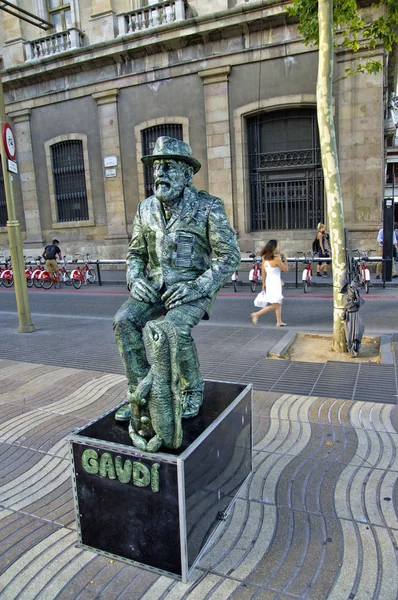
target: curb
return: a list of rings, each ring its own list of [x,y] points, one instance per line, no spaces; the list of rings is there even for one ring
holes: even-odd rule
[[[283,359],[296,337],[300,332],[288,331],[269,351],[264,358],[279,359]],[[393,342],[393,334],[385,334],[380,336],[380,364],[385,365],[394,365]],[[310,333],[314,336],[314,331]]]
[[[392,365],[394,364],[393,345],[393,338],[392,334],[380,335],[380,350],[381,364]]]
[[[290,346],[293,342],[298,334],[293,331],[288,331],[270,350],[267,354],[266,357],[274,359],[283,359],[288,350]]]

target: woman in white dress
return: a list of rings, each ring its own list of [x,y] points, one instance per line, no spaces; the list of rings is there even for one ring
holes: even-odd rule
[[[280,253],[277,240],[270,240],[259,254],[262,258],[262,289],[266,292],[265,296],[265,300],[268,304],[257,312],[251,313],[251,318],[254,325],[256,325],[260,316],[269,312],[275,311],[276,317],[276,327],[282,327],[286,325],[281,319],[282,302],[283,298],[282,291],[281,271],[288,272],[288,264],[285,255]]]

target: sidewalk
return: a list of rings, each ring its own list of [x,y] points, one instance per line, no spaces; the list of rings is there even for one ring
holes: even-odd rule
[[[116,599],[175,600],[180,598],[221,600],[225,598],[269,600],[375,598],[382,600],[396,600],[398,593],[397,547],[398,543],[398,408],[393,404],[347,400],[337,398],[257,391],[254,396],[254,471],[189,584],[185,585],[155,574],[75,548],[76,538],[68,453],[65,440],[70,431],[120,402],[126,390],[125,377],[119,374],[27,363],[3,359],[0,363],[0,451],[3,478],[0,493],[0,596],[5,599],[71,600]]]

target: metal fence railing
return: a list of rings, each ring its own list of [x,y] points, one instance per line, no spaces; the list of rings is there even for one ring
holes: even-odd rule
[[[61,261],[60,264],[71,265],[78,265],[87,264],[96,268],[96,273],[99,287],[104,284],[100,270],[111,266],[116,267],[126,265],[125,259],[103,259],[81,258],[73,259],[67,256],[66,260]],[[297,289],[299,286],[299,266],[309,262],[310,258],[303,256],[298,257],[288,257],[287,262],[294,265],[294,285]],[[241,260],[241,265],[252,265],[257,261],[261,261],[260,257],[243,257]],[[27,266],[37,264],[39,260],[44,264],[45,260],[40,257],[35,258],[25,256],[25,263]],[[311,258],[311,263],[324,262],[331,263],[332,259],[329,257],[321,257],[316,256]],[[373,263],[384,262],[392,259],[384,259],[380,256],[367,257],[367,263]],[[9,257],[0,254],[0,266],[6,265]],[[384,288],[386,282],[384,278],[384,268],[381,274],[381,282]],[[359,260],[359,256],[353,256],[354,259]],[[250,269],[246,270],[248,274]],[[249,280],[246,285],[249,285]],[[120,271],[124,271],[122,268]]]

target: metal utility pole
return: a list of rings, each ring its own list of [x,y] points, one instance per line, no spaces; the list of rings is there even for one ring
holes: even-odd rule
[[[10,159],[10,145],[15,147],[12,132],[6,120],[2,81],[0,72],[0,146],[1,162],[3,173],[8,219],[7,223],[10,251],[13,273],[19,322],[18,333],[29,333],[36,330],[32,322],[25,272],[25,264],[24,260],[20,225],[17,219],[14,196],[14,173],[18,171],[15,161]],[[7,0],[1,0],[0,9],[43,29],[50,29],[52,25],[23,9],[17,7]]]
[[[16,298],[19,321],[18,333],[29,333],[35,330],[31,317],[25,272],[25,264],[23,254],[20,226],[16,216],[16,212],[13,189],[13,177],[12,173],[8,171],[8,161],[4,141],[4,127],[6,123],[3,91],[2,87],[1,74],[0,75],[0,122],[1,134],[0,149],[5,191],[8,219],[7,223],[11,261],[12,265]]]

